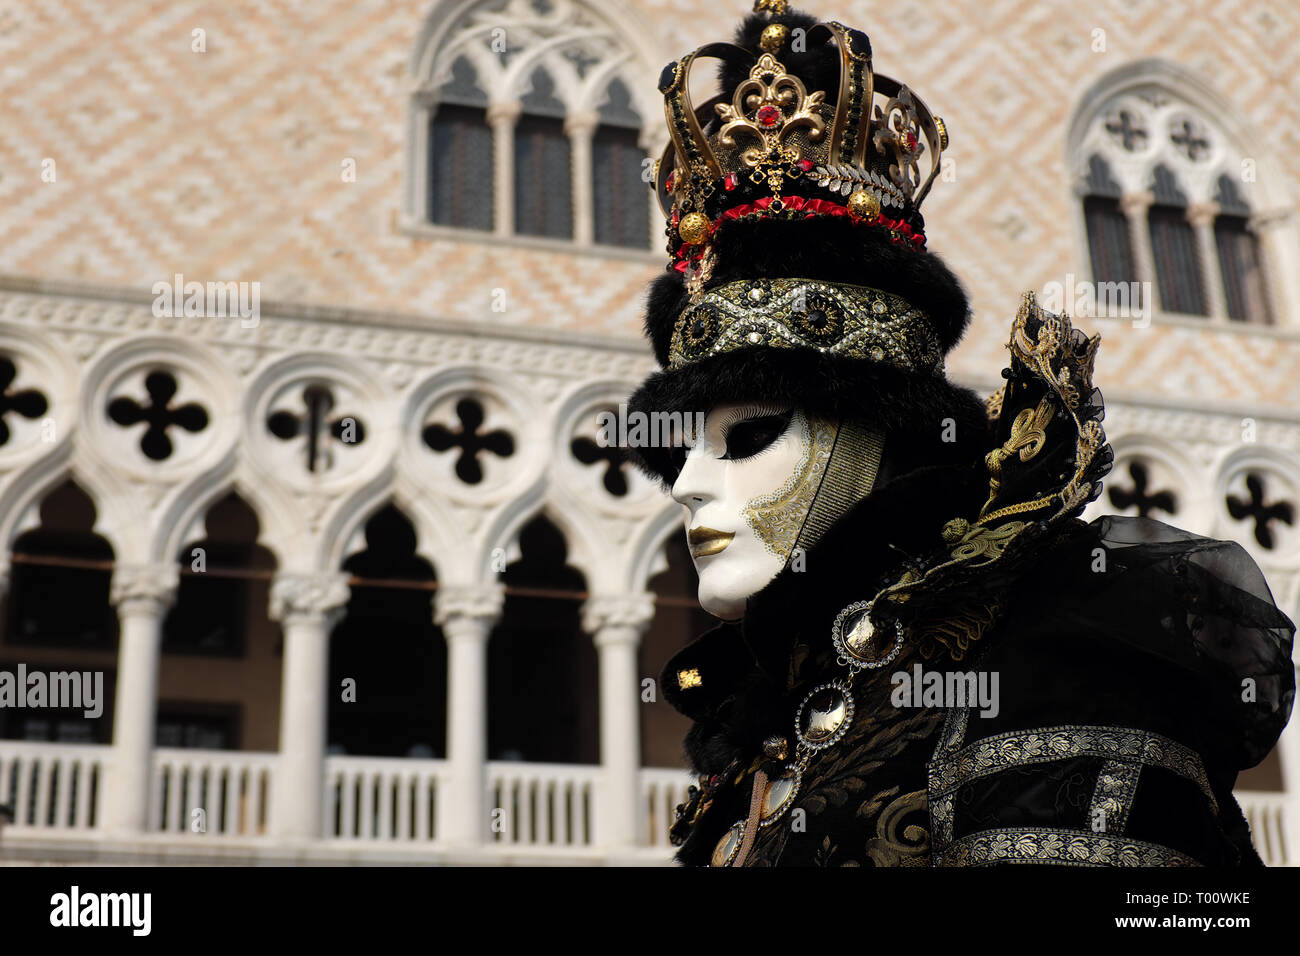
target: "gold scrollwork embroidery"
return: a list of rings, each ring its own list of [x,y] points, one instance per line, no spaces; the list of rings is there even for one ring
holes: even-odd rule
[[[985,460],[989,474],[990,494],[981,511],[981,517],[988,512],[998,495],[1002,476],[1002,466],[1006,459],[1017,453],[1021,462],[1027,462],[1039,453],[1047,441],[1046,427],[1055,415],[1051,395],[1045,395],[1034,409],[1023,408],[1013,420],[1008,440],[999,448],[989,453]]]
[[[868,840],[866,846],[867,856],[878,866],[915,866],[928,864],[930,848],[930,838],[926,828],[917,824],[902,825],[902,819],[914,813],[924,813],[927,808],[927,792],[922,790],[899,796],[882,811],[876,822],[876,836]]]
[[[973,562],[971,566],[979,566],[995,560],[1000,557],[1007,545],[1025,526],[1025,522],[1013,521],[1005,522],[993,528],[981,526],[972,527],[962,519],[955,519],[947,524],[943,530],[943,537],[946,543],[955,545],[949,556],[955,561]]]
[[[799,533],[828,464],[835,442],[837,427],[834,422],[816,417],[806,417],[801,411],[796,411],[794,420],[806,444],[806,450],[794,472],[780,488],[773,492],[753,499],[744,508],[743,515],[768,550],[784,560],[788,560],[793,552]]]

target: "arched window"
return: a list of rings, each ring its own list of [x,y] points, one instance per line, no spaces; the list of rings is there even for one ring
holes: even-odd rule
[[[408,518],[393,505],[387,505],[370,518],[364,527],[365,549],[345,560],[343,568],[354,576],[345,615],[332,632],[330,643],[330,687],[339,690],[330,697],[328,739],[332,752],[376,756],[441,757],[445,755],[447,647],[432,617],[434,569],[418,552],[416,531]]]
[[[568,239],[573,236],[573,219],[570,142],[565,129],[565,105],[556,97],[554,83],[546,70],[538,69],[533,74],[530,89],[521,102],[522,110],[514,129],[514,189],[515,229],[519,234]]]
[[[411,106],[412,179],[408,199],[408,228],[418,234],[430,225],[607,247],[648,250],[659,242],[651,226],[653,196],[643,175],[648,156],[642,145],[643,118],[654,115],[653,90],[641,81],[658,70],[659,53],[649,54],[624,17],[608,20],[609,10],[589,0],[486,0],[450,11],[438,8],[426,23],[411,64],[417,88]]]
[[[1108,164],[1100,156],[1094,155],[1089,160],[1083,205],[1093,276],[1098,283],[1129,282],[1137,280],[1128,222],[1120,205],[1122,190],[1113,177]]]
[[[1174,174],[1162,164],[1153,169],[1152,193],[1155,201],[1148,210],[1148,224],[1152,255],[1162,308],[1166,311],[1192,315],[1206,315],[1203,287],[1203,268],[1198,255],[1196,236],[1189,218],[1187,197],[1178,186]]]
[[[111,738],[119,622],[109,599],[114,552],[108,542],[94,532],[97,511],[91,499],[70,480],[46,494],[39,508],[39,525],[16,538],[9,587],[5,596],[4,631],[0,647],[0,669],[13,672],[20,663],[35,670],[104,671],[103,717],[87,718],[83,710],[0,708],[0,737],[78,743],[107,743]],[[0,803],[8,796],[0,792]]]
[[[519,534],[520,558],[507,566],[501,577],[507,590],[501,617],[490,637],[488,651],[488,759],[593,764],[599,761],[598,740],[599,727],[597,657],[592,638],[582,629],[581,610],[586,584],[583,574],[566,563],[568,548],[563,533],[544,516],[536,517]]]
[[[1272,322],[1272,317],[1258,236],[1250,224],[1250,208],[1244,201],[1236,182],[1227,176],[1220,176],[1215,201],[1219,211],[1214,223],[1215,243],[1222,275],[1228,315],[1234,321],[1255,321]]]
[[[1068,150],[1077,175],[1083,235],[1099,302],[1104,307],[1106,283],[1136,283],[1160,313],[1266,324],[1275,320],[1267,259],[1285,243],[1265,242],[1262,230],[1279,228],[1280,218],[1259,213],[1282,203],[1275,189],[1265,194],[1255,149],[1243,151],[1246,143],[1257,143],[1230,108],[1194,77],[1164,61],[1146,60],[1126,65],[1098,82],[1086,95],[1070,129]]]
[[[644,248],[649,228],[649,206],[644,200],[646,185],[643,175],[645,155],[639,144],[642,119],[633,107],[627,87],[618,79],[610,85],[606,99],[599,111],[599,124],[594,132],[592,148],[592,184],[595,243]]]
[[[176,600],[163,620],[162,649],[164,654],[228,657],[243,657],[247,652],[246,642],[250,633],[271,627],[267,613],[269,573],[276,567],[272,553],[257,544],[259,526],[256,514],[237,494],[232,493],[216,503],[206,512],[204,537],[183,546],[178,556],[181,572]]]
[[[479,86],[473,66],[463,57],[453,62],[450,78],[439,88],[429,122],[428,217],[439,225],[490,231],[493,227],[493,139],[486,117],[487,95]]]
[[[155,740],[158,747],[230,750],[274,750],[278,740],[281,631],[268,614],[270,578],[277,564],[272,553],[258,544],[259,524],[255,511],[233,491],[210,506],[204,518],[204,534],[179,549],[179,583],[175,601],[164,617]]]
[[[15,556],[9,591],[5,644],[35,647],[86,650],[116,650],[118,635],[117,617],[109,602],[112,550],[108,543],[92,531],[97,512],[90,498],[70,480],[49,493],[40,504],[40,526],[20,536],[14,544]]]

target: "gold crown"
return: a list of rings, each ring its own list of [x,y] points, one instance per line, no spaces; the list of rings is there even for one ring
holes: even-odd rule
[[[928,316],[901,297],[876,288],[795,278],[737,280],[710,290],[685,309],[676,322],[669,350],[669,368],[674,368],[718,354],[748,347],[805,348],[844,357],[864,359],[906,370],[923,371],[943,370],[943,352]]]
[[[691,247],[701,247],[725,219],[764,216],[842,215],[891,229],[893,239],[919,247],[925,243],[915,214],[934,182],[948,138],[944,125],[908,87],[872,70],[870,42],[866,34],[834,21],[819,22],[799,38],[807,47],[830,40],[839,56],[839,84],[834,106],[826,104],[826,90],[809,91],[802,78],[787,71],[778,57],[794,41],[788,24],[774,21],[762,31],[759,56],[734,43],[709,43],[667,66],[659,79],[671,141],[656,168],[655,189],[669,223],[670,250],[681,263],[693,257]],[[724,91],[696,107],[690,92],[690,72],[697,61],[708,57],[748,68],[748,76],[733,91]],[[756,11],[785,14],[786,3],[758,0]],[[921,157],[928,156],[928,169],[921,170]]]

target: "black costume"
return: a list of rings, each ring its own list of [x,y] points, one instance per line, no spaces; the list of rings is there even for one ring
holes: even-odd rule
[[[969,308],[960,284],[925,244],[919,205],[937,172],[948,131],[907,88],[873,72],[866,35],[761,1],[732,44],[712,44],[696,54],[721,58],[722,95],[696,106],[686,88],[693,55],[668,66],[661,81],[673,140],[657,173],[675,265],[651,287],[646,327],[663,368],[630,399],[634,411],[702,411],[727,400],[780,400],[883,436],[883,460],[867,462],[845,427],[801,541],[805,557],[749,600],[743,621],[722,624],[675,655],[661,681],[671,704],[694,721],[685,749],[701,780],[672,830],[682,863],[701,865],[976,865],[1002,862],[1095,865],[1260,865],[1232,790],[1238,772],[1264,758],[1289,718],[1294,692],[1290,622],[1275,606],[1258,568],[1238,545],[1196,537],[1152,520],[1109,516],[1087,525],[1078,518],[1112,464],[1092,373],[1098,344],[1026,297],[1012,327],[1006,385],[986,403],[944,378],[941,360],[965,331]],[[629,449],[644,470],[671,485],[677,468],[670,449]],[[996,708],[970,698],[981,677],[998,680]],[[858,496],[846,495],[844,476],[868,467],[873,478]],[[922,182],[918,160],[928,151],[929,177]]]

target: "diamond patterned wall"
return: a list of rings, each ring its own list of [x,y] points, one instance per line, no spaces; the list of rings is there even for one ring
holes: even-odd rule
[[[118,0],[26,0],[0,4],[0,274],[124,287],[141,295],[178,271],[191,279],[260,281],[263,302],[288,301],[451,319],[636,336],[643,283],[659,270],[657,255],[627,258],[412,234],[399,224],[405,190],[409,63],[423,23],[436,6],[428,0]],[[931,241],[969,286],[977,315],[970,335],[954,360],[956,373],[991,384],[1003,360],[1006,329],[1022,290],[1086,272],[1066,170],[1065,129],[1086,88],[1107,72],[1130,61],[1159,56],[1197,73],[1239,112],[1282,175],[1290,210],[1300,172],[1300,6],[1247,0],[1104,0],[1098,3],[955,0],[949,3],[810,2],[810,8],[866,29],[872,35],[877,68],[913,85],[949,125],[957,178],[937,185],[927,205]],[[1187,398],[1285,414],[1300,406],[1300,344],[1293,335],[1249,335],[1166,324],[1143,330],[1107,322],[1098,381],[1124,395],[1178,401]],[[749,4],[667,0],[596,4],[621,23],[647,65],[645,83],[652,84],[662,63],[701,42],[724,37]],[[507,289],[507,311],[492,312],[492,289]],[[356,182],[344,182],[339,170],[347,158],[356,160]],[[205,30],[206,53],[191,51],[195,29]],[[55,160],[56,181],[42,181],[44,159]],[[1105,30],[1106,50],[1094,53],[1094,30]]]

